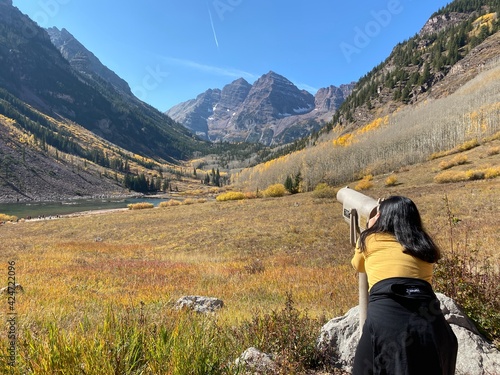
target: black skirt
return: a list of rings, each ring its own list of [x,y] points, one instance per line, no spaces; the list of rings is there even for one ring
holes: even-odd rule
[[[380,375],[451,375],[455,374],[455,368],[458,345],[456,337],[442,314],[439,301],[435,295],[430,284],[424,280],[408,278],[388,278],[377,283],[371,288],[367,313],[367,317],[356,352],[352,374],[357,375],[373,374]]]

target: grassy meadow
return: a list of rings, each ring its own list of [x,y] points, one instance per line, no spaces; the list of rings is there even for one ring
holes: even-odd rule
[[[129,210],[53,220],[22,222],[0,226],[0,239],[2,243],[2,284],[7,284],[9,262],[15,262],[15,278],[25,291],[16,293],[15,304],[8,305],[7,296],[2,296],[0,314],[3,328],[0,332],[0,373],[31,374],[232,374],[243,373],[233,362],[250,345],[274,354],[282,374],[300,374],[313,369],[333,372],[315,351],[314,342],[324,321],[343,314],[357,303],[357,277],[349,263],[353,251],[348,242],[348,225],[341,218],[341,205],[333,198],[318,198],[312,192],[279,197],[227,201],[199,200],[195,203],[139,210]],[[363,192],[375,198],[396,194],[405,195],[417,202],[427,228],[443,250],[445,261],[438,269],[435,281],[437,290],[464,296],[477,311],[476,321],[483,319],[487,330],[498,333],[499,326],[489,327],[483,313],[486,308],[466,276],[498,276],[499,254],[498,211],[500,200],[498,178],[444,184],[434,182],[434,177],[442,171],[443,162],[451,164],[456,155],[448,155],[428,162],[404,168],[389,175],[372,176],[370,189]],[[186,295],[201,295],[221,298],[226,306],[213,316],[200,316],[174,309],[175,300]],[[459,163],[446,169],[474,168],[484,162],[499,166],[500,154],[487,151],[497,146],[498,140],[466,151],[467,163]],[[15,366],[9,366],[9,319],[13,310],[16,314],[15,327],[17,336]],[[481,290],[498,306],[500,295],[498,284],[491,280]],[[462,269],[450,275],[451,269]]]

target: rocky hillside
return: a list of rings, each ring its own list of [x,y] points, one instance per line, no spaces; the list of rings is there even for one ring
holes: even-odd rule
[[[195,151],[203,147],[186,129],[162,113],[130,95],[126,84],[102,65],[96,58],[67,33],[58,33],[52,29],[51,33],[59,49],[54,46],[48,33],[7,1],[0,3],[0,87],[32,107],[51,117],[65,118],[79,124],[98,135],[123,148],[149,157],[171,160],[187,158]],[[69,58],[70,64],[63,56]]]
[[[271,71],[252,84],[241,78],[227,85],[222,89],[211,89],[201,94],[196,98],[175,106],[165,113],[201,137],[213,141],[246,142],[258,142],[268,145],[292,142],[320,129],[324,122],[329,120],[335,111],[350,93],[355,84],[343,85],[339,88],[332,86],[320,89],[315,96],[304,90],[298,89],[294,84],[284,77]]]
[[[478,0],[472,1],[456,0],[434,14],[414,37],[397,45],[386,60],[360,79],[352,94],[340,107],[333,119],[323,131],[327,132],[335,127],[341,126],[347,131],[360,127],[376,119],[392,113],[404,106],[418,105],[428,99],[450,94],[478,73],[477,67],[498,58],[494,40],[482,44],[491,36],[497,33],[500,27],[499,16],[500,4],[499,0]],[[449,75],[455,77],[456,84],[440,83]]]
[[[174,169],[178,160],[190,158],[194,153],[206,150],[208,145],[169,117],[134,97],[126,83],[106,67],[67,32],[51,29],[50,34],[13,6],[11,1],[0,0],[0,201],[67,199],[71,197],[122,194],[127,180],[132,186],[141,176],[147,175],[148,190],[161,185],[172,176],[166,170]]]
[[[128,83],[121,78],[115,73],[101,63],[99,59],[91,52],[84,47],[74,36],[65,29],[60,30],[55,27],[46,29],[54,46],[60,51],[62,55],[70,64],[74,69],[92,79],[97,80],[101,79],[111,84],[114,88],[127,95],[133,96]]]

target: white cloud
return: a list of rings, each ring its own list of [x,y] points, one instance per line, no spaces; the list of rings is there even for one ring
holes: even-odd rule
[[[215,66],[207,65],[188,60],[170,57],[164,57],[163,60],[168,64],[180,66],[207,73],[215,75],[236,78],[244,78],[253,81],[259,77],[254,74],[241,70],[230,68],[223,68]]]
[[[301,90],[305,90],[314,95],[315,95],[318,90],[319,89],[306,84],[299,83],[295,85]]]

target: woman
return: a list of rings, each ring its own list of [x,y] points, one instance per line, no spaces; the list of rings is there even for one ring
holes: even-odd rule
[[[367,229],[361,233],[351,265],[360,272],[367,273],[370,294],[367,315],[354,360],[353,374],[436,375],[454,375],[457,350],[457,340],[440,309],[440,304],[432,289],[431,283],[434,263],[440,258],[440,251],[422,227],[420,215],[414,203],[409,198],[394,196],[382,201],[378,208],[378,213],[369,221]]]

